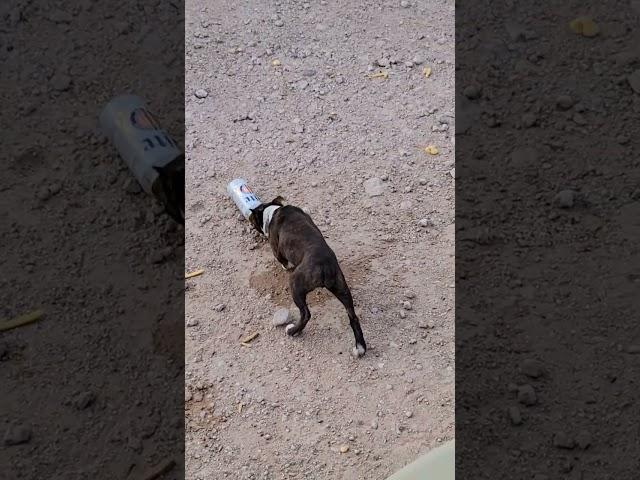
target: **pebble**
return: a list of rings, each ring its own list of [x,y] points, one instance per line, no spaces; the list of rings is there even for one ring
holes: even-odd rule
[[[27,427],[23,425],[18,425],[14,424],[9,426],[5,433],[3,440],[3,444],[6,446],[13,446],[23,444],[29,442],[31,438],[31,430]]]
[[[419,184],[423,186],[426,186],[428,184],[428,180],[425,178],[420,178],[419,180]]]
[[[411,411],[407,411],[406,410],[405,415],[407,418],[412,418],[413,414]]]
[[[522,363],[520,369],[523,374],[529,377],[534,378],[540,378],[543,374],[543,369],[541,364],[537,361],[533,359],[525,359]]]
[[[364,182],[364,187],[365,191],[369,197],[381,196],[384,192],[385,186],[384,188],[383,181],[379,178],[375,177],[369,179]]]
[[[523,385],[518,388],[517,398],[519,402],[525,405],[529,406],[537,404],[537,399],[535,391],[532,385]]]
[[[401,7],[403,8],[407,8],[411,5],[410,4],[407,0],[402,0],[400,3]]]
[[[557,97],[556,101],[556,105],[560,108],[564,110],[567,110],[571,108],[575,103],[575,102],[571,96],[567,95],[561,95]]]
[[[77,409],[82,410],[87,408],[94,403],[96,396],[91,392],[87,391],[80,394],[75,398],[74,403]]]
[[[414,56],[416,57],[413,57],[412,61],[415,65],[419,65],[425,62],[423,58],[419,56]]]
[[[430,220],[426,218],[420,219],[418,223],[420,227],[426,228],[430,226],[431,224]]]
[[[473,100],[473,99],[477,99],[480,97],[481,93],[481,89],[479,86],[475,85],[471,85],[464,88],[463,93],[466,97]]]
[[[281,308],[276,311],[273,316],[272,323],[275,326],[282,326],[288,323],[289,321],[289,310],[285,308]]]
[[[390,63],[388,58],[381,58],[376,61],[377,65],[381,67],[388,67]]]
[[[68,75],[64,74],[56,74],[51,80],[52,87],[58,91],[65,91],[69,89],[71,85],[71,79]]]
[[[554,198],[554,203],[560,208],[571,208],[574,206],[575,196],[575,192],[571,190],[563,190],[557,194]]]
[[[265,434],[264,437],[266,440],[270,440],[272,438],[270,434]]]
[[[588,448],[592,444],[591,435],[586,431],[581,431],[576,437],[576,442],[579,448],[583,449],[583,450]]]
[[[208,95],[208,91],[204,89],[197,89],[195,92],[195,97],[201,99],[206,98]]]
[[[274,23],[275,26],[278,27],[283,27],[284,25],[284,23],[282,19],[277,19]]]
[[[559,432],[554,435],[553,440],[553,445],[558,448],[563,449],[573,449],[575,446],[575,441],[564,432]]]
[[[370,425],[372,429],[376,430],[376,428],[377,430],[379,425],[378,422],[376,420],[373,420]]]
[[[408,311],[412,310],[412,306],[411,302],[407,301],[404,301],[402,305],[403,309]]]
[[[405,319],[407,316],[406,312],[404,310],[400,310],[399,315],[401,319]]]
[[[404,297],[408,299],[413,299],[415,298],[415,294],[413,292],[407,291],[403,293]]]
[[[345,445],[340,446],[340,453],[342,453],[343,454],[348,452],[350,447],[349,446],[345,444]]]
[[[518,425],[522,424],[522,417],[520,411],[518,407],[510,407],[508,411],[508,414],[512,424],[517,426]]]
[[[189,319],[186,324],[187,327],[194,327],[198,325],[199,323],[200,322],[196,319]]]
[[[629,75],[627,80],[634,91],[635,93],[640,94],[640,70],[636,70],[636,71]]]

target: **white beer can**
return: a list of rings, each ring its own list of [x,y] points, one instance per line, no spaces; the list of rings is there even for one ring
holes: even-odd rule
[[[248,219],[251,214],[251,209],[258,207],[262,203],[259,199],[247,184],[245,180],[241,178],[238,178],[231,181],[227,186],[227,192],[230,197],[235,203],[245,218]]]

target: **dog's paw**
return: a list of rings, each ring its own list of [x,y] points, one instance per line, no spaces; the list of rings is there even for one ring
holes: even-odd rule
[[[295,324],[291,323],[285,327],[285,331],[289,336],[293,336],[296,334],[291,332],[295,328]]]
[[[353,357],[357,359],[357,358],[361,357],[365,354],[366,350],[365,349],[362,345],[358,344],[357,346],[353,348],[351,352]]]

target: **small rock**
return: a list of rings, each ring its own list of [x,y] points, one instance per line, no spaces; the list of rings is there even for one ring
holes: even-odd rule
[[[558,448],[563,449],[573,449],[575,446],[575,441],[564,432],[559,432],[554,435],[553,440],[553,445]]]
[[[636,70],[636,71],[628,76],[628,81],[635,93],[640,94],[640,70]]]
[[[278,27],[283,27],[284,25],[284,23],[282,19],[277,19],[274,23],[275,26]]]
[[[539,378],[543,373],[543,369],[540,363],[533,359],[525,359],[522,363],[520,369],[523,374],[529,377],[534,378]]]
[[[308,70],[304,70],[302,74],[307,77],[312,77],[316,75],[316,70],[312,69],[306,69]]]
[[[272,438],[270,434],[268,434],[268,433],[264,435],[265,440],[270,440]]]
[[[18,425],[14,424],[9,426],[5,433],[3,440],[3,444],[6,446],[13,446],[23,444],[29,442],[31,438],[31,430],[27,427],[23,425]]]
[[[591,446],[592,442],[591,436],[588,432],[584,431],[581,431],[576,437],[576,442],[579,448],[580,448],[584,450]]]
[[[407,8],[411,5],[410,4],[407,0],[402,0],[400,3],[401,7],[403,8]]]
[[[405,319],[407,316],[406,312],[404,310],[400,310],[399,315],[401,319]]]
[[[405,291],[403,294],[405,298],[409,299],[413,299],[415,298],[415,294],[414,293],[409,291]]]
[[[561,95],[557,97],[556,101],[556,105],[560,108],[564,110],[568,110],[568,109],[572,108],[575,103],[575,102],[571,96],[567,95]]]
[[[214,307],[214,310],[217,312],[221,312],[225,310],[226,306],[225,304],[221,303]]]
[[[412,310],[412,306],[411,302],[407,301],[404,301],[402,305],[403,309],[408,311]]]
[[[277,327],[278,326],[282,326],[288,323],[289,321],[289,310],[285,308],[281,308],[274,313],[272,321],[272,324]]]
[[[481,95],[481,87],[480,87],[476,85],[470,85],[466,87],[465,87],[463,91],[464,96],[470,99],[478,99]]]
[[[171,255],[172,251],[171,247],[167,247],[152,253],[149,258],[150,262],[154,264],[158,264],[162,262],[168,257]]]
[[[198,325],[199,323],[200,322],[196,319],[189,319],[186,324],[187,327],[194,327]]]
[[[84,410],[94,403],[96,397],[94,393],[90,392],[84,392],[78,395],[74,401],[76,408],[80,410]]]
[[[413,415],[414,414],[410,411],[406,411],[405,414],[405,415],[407,418],[411,418]]]
[[[196,99],[197,98],[202,99],[207,97],[208,95],[208,91],[204,89],[197,89],[195,92]]]
[[[348,452],[350,447],[349,446],[345,444],[345,445],[340,446],[340,453],[342,453],[343,454]]]
[[[369,179],[364,182],[364,188],[369,197],[373,197],[380,196],[384,193],[385,187],[381,179],[375,177]]]
[[[419,56],[414,56],[416,57],[413,57],[412,61],[415,65],[419,65],[425,62],[423,58]]]
[[[378,422],[375,420],[373,420],[370,425],[372,429],[377,430],[378,428]]]
[[[69,89],[71,85],[71,79],[68,75],[64,74],[56,74],[51,80],[51,84],[54,89],[58,91],[65,91]]]
[[[420,178],[419,180],[419,184],[422,186],[426,186],[428,184],[428,180],[425,178]]]
[[[519,402],[525,405],[529,406],[537,404],[537,399],[535,391],[532,385],[523,385],[518,388],[517,398]]]
[[[508,411],[508,414],[512,424],[517,426],[521,424],[522,422],[522,417],[520,411],[518,407],[510,407]]]
[[[425,228],[426,228],[432,225],[429,219],[425,218],[424,218],[420,220],[419,221],[418,223],[420,227]]]
[[[571,190],[563,190],[557,194],[554,198],[554,203],[560,208],[566,209],[574,207],[575,197],[575,192]]]
[[[381,67],[388,67],[390,64],[390,62],[388,58],[381,58],[376,61],[377,65]]]

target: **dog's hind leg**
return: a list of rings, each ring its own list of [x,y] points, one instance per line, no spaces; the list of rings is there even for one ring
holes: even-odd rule
[[[347,311],[352,329],[354,334],[356,346],[352,349],[352,355],[357,358],[365,354],[367,347],[363,335],[359,320],[354,309],[352,296],[349,288],[342,274],[340,272],[338,282],[330,287],[326,287],[344,306]]]
[[[294,302],[300,311],[300,317],[294,322],[287,325],[285,330],[288,335],[293,336],[300,333],[305,327],[311,316],[310,311],[306,302],[306,297],[310,290],[308,288],[305,284],[305,279],[303,276],[302,272],[294,272],[290,275],[290,289]]]

